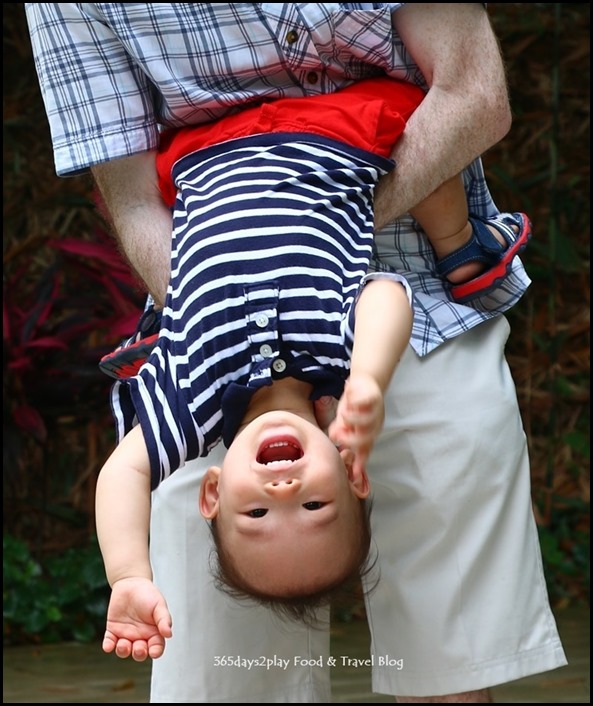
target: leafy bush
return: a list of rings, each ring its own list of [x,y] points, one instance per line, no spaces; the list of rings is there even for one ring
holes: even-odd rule
[[[70,548],[62,554],[49,557],[41,563],[33,559],[27,544],[6,534],[3,539],[3,634],[4,644],[18,644],[26,642],[91,641],[103,633],[110,589],[106,579],[101,556],[96,541],[82,548]]]

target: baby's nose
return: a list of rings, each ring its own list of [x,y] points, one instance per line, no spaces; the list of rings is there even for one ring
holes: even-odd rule
[[[296,478],[283,478],[281,479],[275,479],[270,481],[265,484],[265,488],[268,493],[278,496],[286,496],[291,495],[297,492],[301,485],[301,481]]]

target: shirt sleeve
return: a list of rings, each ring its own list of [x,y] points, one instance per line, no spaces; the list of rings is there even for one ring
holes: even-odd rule
[[[373,272],[370,272],[362,279],[361,288],[367,283],[372,280],[385,279],[400,283],[404,288],[408,301],[411,307],[413,303],[413,295],[412,290],[406,278],[397,273],[386,271],[377,271]]]
[[[158,141],[158,126],[152,107],[150,82],[130,57],[124,45],[114,34],[93,4],[71,3],[24,3],[35,63],[52,138],[56,173],[61,176],[72,175],[85,171],[94,164],[156,148]]]

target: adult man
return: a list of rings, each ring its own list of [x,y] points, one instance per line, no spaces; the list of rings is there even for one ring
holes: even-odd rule
[[[382,72],[427,86],[427,96],[412,117],[393,154],[398,167],[385,179],[375,201],[377,248],[383,263],[403,273],[414,288],[416,316],[411,347],[404,356],[390,390],[384,431],[368,468],[374,488],[373,528],[381,580],[366,602],[376,664],[373,673],[373,690],[397,695],[400,702],[487,702],[487,687],[566,664],[546,595],[530,502],[528,459],[512,380],[502,354],[509,328],[501,313],[517,301],[529,283],[518,259],[503,286],[471,307],[452,304],[442,283],[434,278],[434,257],[406,212],[453,174],[465,169],[470,209],[484,215],[495,211],[476,158],[505,135],[511,124],[502,60],[484,8],[478,4],[255,4],[125,3],[115,4],[31,3],[26,6],[42,89],[51,126],[58,173],[65,174],[91,167],[127,255],[157,300],[162,300],[168,278],[170,214],[158,196],[153,165],[159,123],[170,126],[210,121],[253,101],[330,92],[366,76]],[[153,671],[152,702],[329,702],[328,633],[276,623],[265,611],[231,603],[210,585],[207,564],[210,545],[196,508],[200,471],[196,464],[184,467],[154,495],[151,546],[155,580],[167,598],[174,621],[174,635]],[[246,669],[226,657],[253,658],[288,660],[287,668]],[[402,669],[377,664],[385,654],[401,659]]]

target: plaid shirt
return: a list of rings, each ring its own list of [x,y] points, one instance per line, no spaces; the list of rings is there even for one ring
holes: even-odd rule
[[[25,7],[40,84],[50,127],[58,175],[77,174],[101,162],[157,148],[161,128],[207,123],[251,104],[282,97],[309,96],[338,90],[361,78],[385,74],[424,86],[423,79],[392,26],[391,15],[402,3],[26,3]],[[513,271],[498,290],[466,306],[452,302],[442,281],[436,275],[432,248],[413,220],[405,217],[376,235],[377,269],[394,269],[406,277],[414,292],[415,318],[411,344],[418,355],[426,355],[441,343],[512,307],[531,283],[518,257],[514,260]],[[482,216],[498,213],[484,179],[481,164],[478,160],[465,173],[470,211]]]

